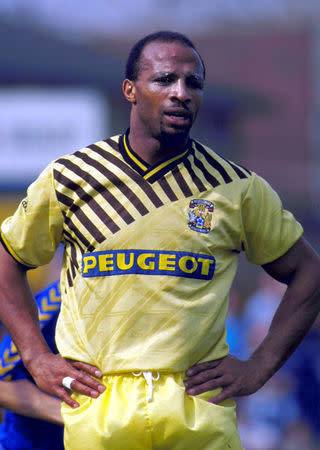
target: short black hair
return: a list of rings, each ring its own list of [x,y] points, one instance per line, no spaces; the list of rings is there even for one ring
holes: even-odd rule
[[[203,66],[204,78],[206,73],[205,65],[198,51],[192,41],[184,35],[180,33],[171,31],[158,31],[147,35],[136,43],[132,48],[129,54],[126,65],[125,77],[132,81],[136,81],[139,75],[140,67],[140,59],[144,48],[150,43],[155,41],[171,43],[174,42],[178,42],[182,44],[195,50],[199,57]]]

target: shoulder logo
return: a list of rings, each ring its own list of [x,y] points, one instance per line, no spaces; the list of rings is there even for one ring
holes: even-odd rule
[[[25,211],[27,211],[28,202],[25,198],[21,203],[22,206]]]
[[[189,208],[189,220],[188,224],[191,229],[198,232],[203,233],[209,233],[212,227],[212,220],[214,209],[214,204],[209,201],[198,199],[194,199],[190,201]]]

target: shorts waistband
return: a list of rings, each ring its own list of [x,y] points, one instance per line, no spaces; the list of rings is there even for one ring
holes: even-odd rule
[[[110,380],[120,378],[127,378],[132,379],[141,377],[144,378],[147,387],[146,392],[146,400],[149,404],[153,399],[153,391],[155,387],[155,382],[156,382],[164,378],[171,377],[178,379],[181,383],[185,378],[185,371],[181,372],[171,372],[167,371],[165,372],[154,370],[135,370],[131,372],[123,372],[111,373],[103,375],[102,377]]]

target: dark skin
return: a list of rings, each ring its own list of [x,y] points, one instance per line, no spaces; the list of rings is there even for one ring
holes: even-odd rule
[[[287,289],[272,322],[268,335],[247,361],[241,361],[230,355],[222,359],[193,366],[187,372],[186,389],[188,394],[195,395],[221,387],[223,391],[210,401],[216,404],[232,396],[247,395],[257,391],[281,366],[297,347],[312,325],[320,309],[320,259],[302,237],[285,255],[263,267],[273,277],[287,284]],[[129,140],[134,151],[147,163],[155,164],[171,155],[184,149],[189,137],[189,132],[195,120],[202,101],[203,89],[203,66],[196,51],[180,43],[165,43],[157,41],[149,44],[143,50],[138,78],[134,81],[126,79],[123,84],[124,97],[131,103],[130,129]],[[38,322],[36,306],[27,281],[25,273],[10,255],[0,246],[0,318],[6,326],[17,346],[25,364],[39,387],[50,394],[57,396],[74,408],[79,405],[70,397],[70,392],[61,386],[63,377],[68,376],[76,379],[71,385],[73,390],[94,398],[106,389],[95,378],[102,376],[98,368],[79,362],[72,362],[51,353],[41,334]]]

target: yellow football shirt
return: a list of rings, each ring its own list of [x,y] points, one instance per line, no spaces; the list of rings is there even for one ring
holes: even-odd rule
[[[237,269],[239,253],[244,250],[250,262],[261,265],[273,261],[285,253],[302,235],[302,226],[284,209],[278,196],[261,177],[223,158],[207,147],[192,139],[187,148],[154,166],[149,166],[133,152],[126,134],[101,141],[51,163],[28,189],[27,195],[13,216],[5,220],[1,227],[2,240],[15,258],[24,265],[34,267],[48,263],[61,241],[65,248],[61,280],[62,305],[57,328],[57,344],[61,355],[97,365],[104,373],[123,372],[138,370],[183,371],[196,362],[224,357],[228,352],[225,327],[229,291]]]

